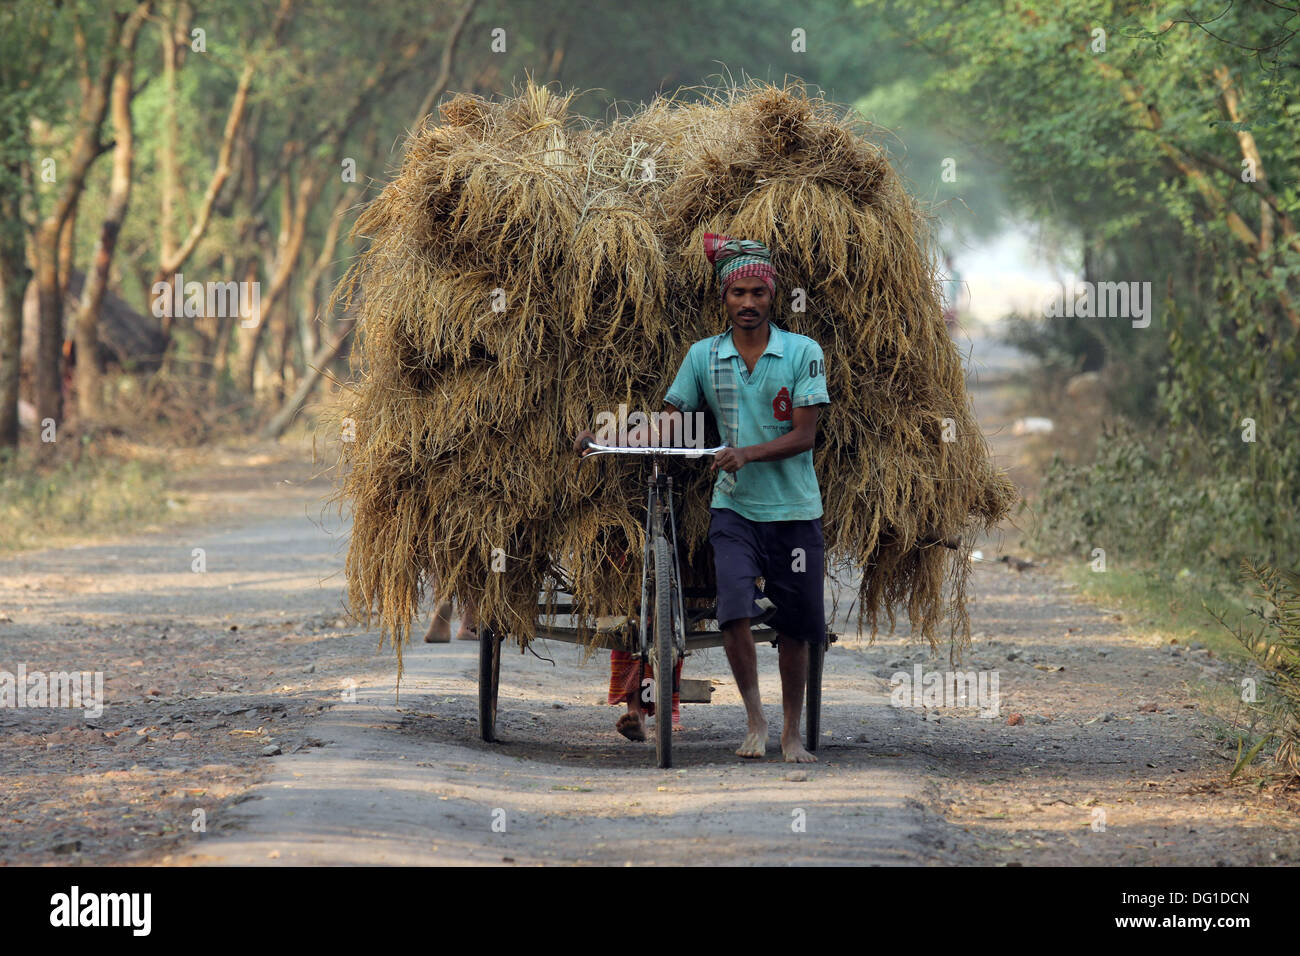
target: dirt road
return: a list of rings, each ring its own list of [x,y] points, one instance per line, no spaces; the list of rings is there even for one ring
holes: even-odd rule
[[[963,668],[998,677],[997,717],[968,708],[890,706],[893,674],[950,670],[947,661],[907,642],[906,622],[871,646],[842,618],[833,627],[845,636],[827,655],[820,763],[800,768],[779,762],[776,655],[760,646],[761,688],[773,730],[766,761],[736,759],[744,713],[720,648],[688,659],[685,675],[719,680],[712,704],[684,705],[673,770],[655,769],[652,744],[630,745],[612,731],[617,711],[601,703],[607,676],[604,654],[583,665],[575,648],[556,644],[503,660],[498,745],[477,739],[474,644],[418,645],[409,651],[400,701],[394,701],[391,652],[375,653],[375,637],[341,619],[343,525],[321,511],[323,486],[291,449],[266,449],[260,457],[238,449],[217,455],[183,488],[203,520],[122,540],[20,555],[0,562],[0,669],[103,671],[108,705],[97,719],[64,709],[0,709],[0,863],[124,862],[168,864],[449,863],[1186,864],[1299,862],[1300,837],[1293,808],[1252,790],[1225,787],[1228,748],[1201,709],[1199,687],[1234,680],[1232,669],[1203,652],[1171,653],[1165,638],[1116,613],[1079,601],[1043,561],[1018,572],[991,560],[975,565],[971,613],[976,646]],[[1002,355],[991,349],[974,387],[980,420],[1015,478],[1019,452],[995,378]],[[980,545],[990,560],[1017,541],[1013,531]]]

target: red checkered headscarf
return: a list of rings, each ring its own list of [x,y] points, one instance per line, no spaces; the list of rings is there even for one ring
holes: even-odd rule
[[[771,264],[771,254],[766,246],[754,240],[736,239],[720,234],[705,233],[704,238],[704,248],[706,256],[713,267],[720,284],[721,294],[725,296],[727,289],[732,282],[741,277],[757,277],[763,279],[773,296],[775,295],[775,272]]]

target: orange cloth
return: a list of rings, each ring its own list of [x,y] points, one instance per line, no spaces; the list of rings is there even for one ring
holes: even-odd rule
[[[638,657],[628,651],[612,650],[610,682],[607,701],[610,705],[627,704],[630,693],[642,694],[640,681],[641,673]],[[680,725],[680,690],[674,690],[672,702],[672,722]],[[626,567],[628,554],[620,548],[611,558],[621,569]],[[655,715],[655,703],[642,699],[642,708],[647,715]],[[679,687],[683,660],[678,660],[674,672],[674,685]],[[647,661],[645,676],[653,680],[653,665]]]
[[[628,651],[612,650],[611,655],[611,673],[607,702],[612,705],[627,703],[630,693],[642,694],[642,689],[640,681],[641,671],[638,656]],[[672,722],[680,725],[680,693],[675,689],[672,700]],[[642,707],[646,714],[651,715],[655,714],[655,703],[642,698]],[[674,670],[674,684],[679,686],[683,660],[678,660]],[[647,661],[645,677],[653,679],[653,669],[651,664]]]

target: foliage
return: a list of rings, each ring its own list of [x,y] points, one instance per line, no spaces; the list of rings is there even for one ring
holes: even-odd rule
[[[1004,229],[1008,206],[1006,198],[1007,185],[1001,167],[992,157],[974,152],[961,129],[955,129],[951,112],[942,101],[929,96],[918,73],[918,54],[904,50],[872,60],[887,59],[893,70],[853,106],[865,119],[890,130],[892,135],[881,140],[895,167],[907,179],[911,192],[930,202],[943,225],[947,242],[972,241]],[[960,162],[945,176],[945,161],[960,158]]]
[[[1269,450],[1231,437],[1207,445],[1190,431],[1141,432],[1122,419],[1103,426],[1094,461],[1082,466],[1067,465],[1057,454],[1048,469],[1042,491],[1040,521],[1032,536],[1033,543],[1042,550],[1091,553],[1092,547],[1104,548],[1109,561],[1230,570],[1246,555],[1262,555],[1265,561],[1281,561],[1300,552],[1300,527],[1284,516],[1296,514],[1296,488],[1265,488],[1252,476],[1252,462],[1269,461]]]
[[[110,273],[110,290],[147,315],[163,248],[164,169],[170,159],[178,173],[171,241],[178,246],[202,215],[237,88],[246,71],[252,71],[246,110],[207,228],[181,270],[187,281],[260,280],[265,295],[289,246],[297,197],[308,203],[304,235],[282,298],[267,315],[268,335],[213,321],[177,321],[171,329],[170,367],[213,379],[212,397],[251,399],[249,342],[271,392],[285,393],[305,370],[314,346],[334,328],[336,317],[317,308],[359,247],[344,234],[335,249],[326,239],[341,209],[349,219],[395,158],[394,149],[415,124],[440,72],[445,45],[462,10],[473,8],[453,52],[444,93],[506,94],[528,76],[585,90],[574,110],[591,119],[605,119],[664,90],[697,86],[715,76],[782,78],[794,73],[850,102],[895,74],[905,56],[879,42],[873,18],[847,0],[811,0],[792,18],[781,0],[758,0],[746,11],[758,28],[735,30],[730,6],[718,0],[682,0],[612,6],[596,0],[578,0],[561,8],[496,0],[388,0],[292,0],[280,37],[270,28],[282,4],[216,0],[196,4],[159,1],[139,38],[136,57],[132,197]],[[66,181],[43,182],[38,163],[52,157],[60,170],[79,125],[84,83],[105,60],[112,17],[134,9],[136,0],[15,0],[0,6],[0,189],[25,197],[29,213],[46,212]],[[92,259],[109,192],[111,163],[102,157],[92,166],[74,218],[74,265],[83,270]],[[171,17],[176,18],[177,68],[171,85],[162,70]],[[301,280],[319,254],[324,261],[310,283]],[[795,43],[795,30],[807,35],[807,53]],[[355,166],[355,184],[340,173],[349,162]],[[21,244],[21,224],[3,222]],[[111,121],[104,123],[99,138],[112,141]],[[86,37],[83,51],[74,37],[79,27]]]
[[[11,453],[0,454],[0,522],[9,531],[3,538],[3,549],[49,546],[53,539],[138,529],[140,524],[155,521],[167,511],[166,481],[168,470],[162,464],[99,453],[65,458],[50,467],[37,467],[26,453],[14,458]]]
[[[1113,550],[1223,570],[1245,556],[1274,561],[1296,553],[1295,517],[1300,479],[1299,390],[1300,275],[1300,181],[1294,178],[1300,129],[1292,51],[1296,12],[1285,4],[1084,2],[1063,6],[1043,0],[902,3],[863,0],[933,58],[928,95],[944,98],[956,122],[1000,158],[1017,211],[1074,230],[1083,242],[1082,278],[1089,281],[1149,281],[1155,305],[1150,327],[1136,329],[1126,318],[1022,319],[1012,325],[1015,343],[1063,373],[1106,363],[1110,404],[1135,426],[1106,436],[1090,469],[1054,468],[1045,490],[1042,541],[1068,547],[1103,537]]]
[[[1249,611],[1261,624],[1249,632],[1240,624],[1229,626],[1222,614],[1206,607],[1211,616],[1232,633],[1266,674],[1264,683],[1256,689],[1255,700],[1246,702],[1265,716],[1266,735],[1246,754],[1239,756],[1234,775],[1257,754],[1268,739],[1278,738],[1275,761],[1292,777],[1300,777],[1300,572],[1242,561],[1241,577],[1255,581],[1254,595],[1263,605]]]

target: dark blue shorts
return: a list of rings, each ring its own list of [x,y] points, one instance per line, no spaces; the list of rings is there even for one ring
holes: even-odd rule
[[[713,551],[717,585],[717,617],[720,627],[737,618],[754,618],[762,612],[754,601],[765,594],[778,608],[769,624],[781,634],[806,643],[825,637],[823,584],[824,544],[821,519],[754,522],[731,510],[710,508],[709,538]],[[764,577],[765,590],[758,589],[754,579]]]

